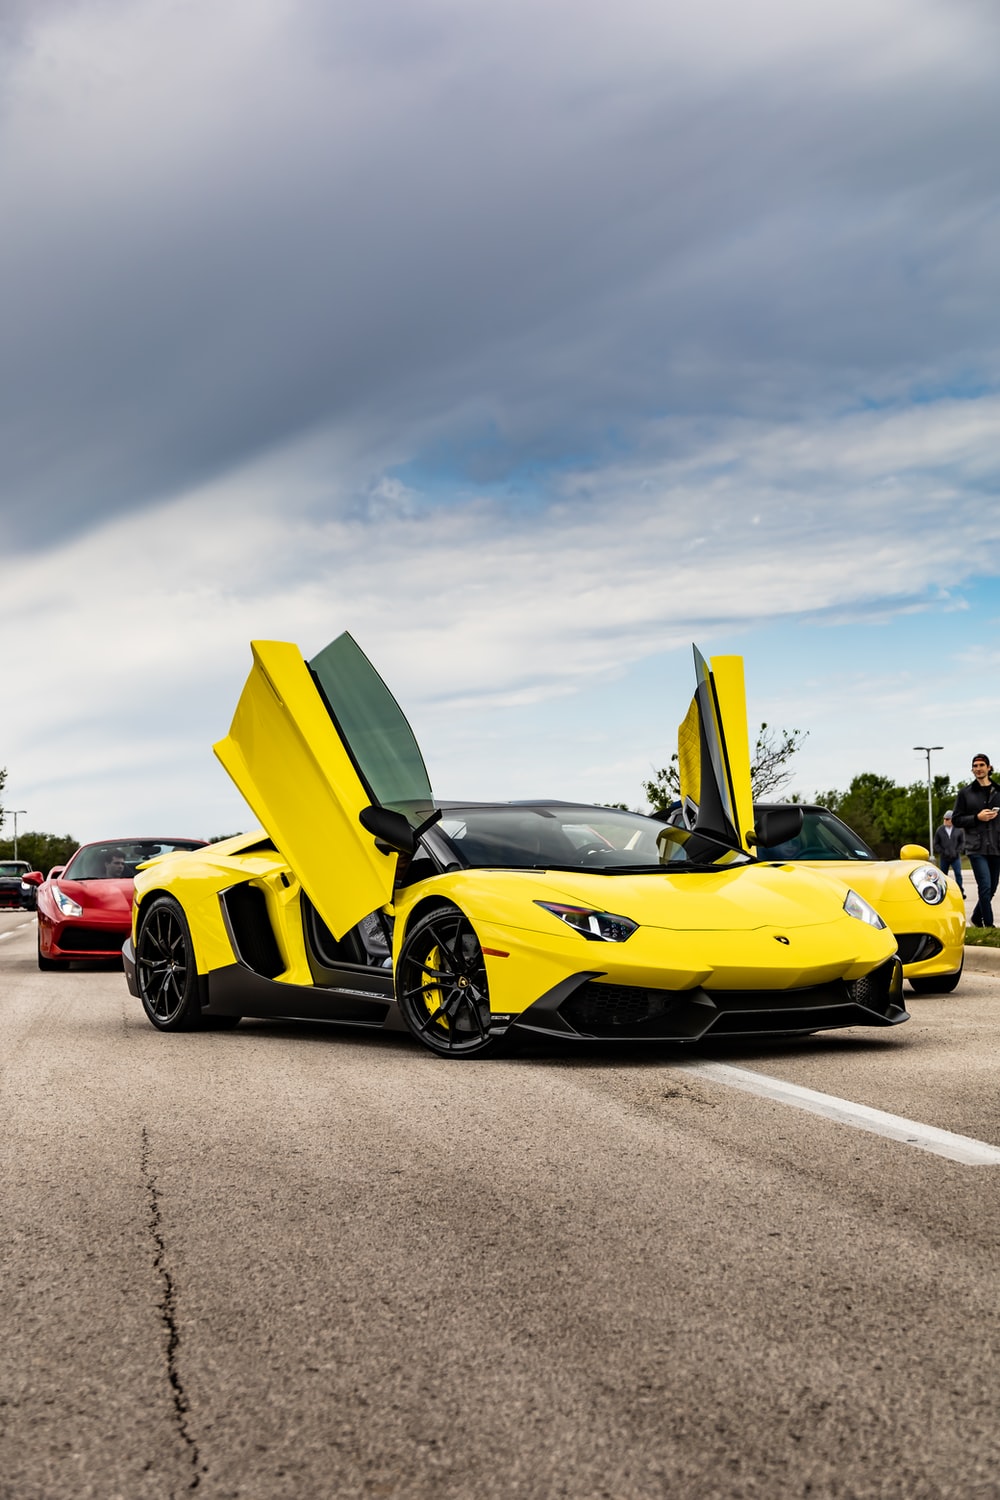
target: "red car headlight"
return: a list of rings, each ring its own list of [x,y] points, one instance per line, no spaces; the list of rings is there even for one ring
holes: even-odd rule
[[[62,891],[57,885],[53,890],[53,895],[56,905],[63,914],[72,917],[79,917],[83,915],[83,910],[82,906]]]

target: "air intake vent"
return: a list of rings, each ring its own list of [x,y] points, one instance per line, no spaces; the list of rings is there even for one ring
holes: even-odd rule
[[[248,967],[265,978],[275,979],[286,967],[278,945],[268,912],[265,894],[262,889],[249,883],[244,883],[222,892],[220,896],[230,936],[239,959]]]
[[[675,993],[601,983],[592,981],[582,986],[560,1008],[561,1013],[572,1026],[582,1031],[602,1031],[609,1027],[637,1025],[662,1015],[677,998]]]

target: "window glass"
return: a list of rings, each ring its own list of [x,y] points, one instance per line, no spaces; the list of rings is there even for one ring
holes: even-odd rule
[[[447,808],[437,827],[466,864],[475,867],[591,869],[613,873],[670,868],[704,868],[748,862],[748,856],[707,835],[665,825],[644,815],[611,809],[550,804]]]
[[[802,829],[797,836],[778,845],[770,847],[758,846],[755,851],[759,860],[786,862],[798,860],[809,861],[836,860],[873,861],[878,857],[851,829],[832,813],[822,809],[804,810]]]
[[[308,663],[340,735],[373,802],[404,812],[415,826],[431,811],[433,804],[431,787],[421,754],[408,722],[384,682],[350,635],[345,632]]]
[[[73,856],[63,871],[63,879],[72,880],[132,878],[140,864],[167,853],[192,850],[203,846],[203,841],[192,840],[151,839],[124,839],[81,847]]]

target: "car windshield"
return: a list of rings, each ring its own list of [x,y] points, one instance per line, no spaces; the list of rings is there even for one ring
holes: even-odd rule
[[[759,846],[755,851],[759,860],[785,862],[798,860],[811,861],[837,860],[876,861],[878,857],[849,827],[833,814],[823,809],[813,808],[803,810],[803,821],[800,833],[793,838],[772,847]]]
[[[705,869],[747,863],[750,857],[709,836],[666,825],[644,815],[608,808],[547,803],[543,804],[446,808],[435,831],[443,834],[463,864],[472,867],[575,869],[607,874]]]
[[[71,880],[114,879],[133,878],[138,866],[163,854],[203,847],[203,842],[197,840],[147,839],[125,839],[112,842],[84,846],[76,852],[64,870],[61,878]]]
[[[18,861],[0,861],[0,878],[5,877],[18,877],[29,870],[29,866],[26,862]]]

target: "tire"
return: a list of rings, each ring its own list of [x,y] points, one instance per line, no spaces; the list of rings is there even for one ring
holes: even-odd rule
[[[909,978],[908,982],[915,994],[921,995],[946,994],[952,993],[957,987],[962,977],[962,967],[957,973],[938,977],[932,976]]]
[[[37,953],[37,963],[39,971],[48,972],[52,972],[58,970],[62,965],[57,961],[49,958],[43,955],[39,945]]]
[[[187,1031],[199,1028],[202,1022],[198,978],[190,932],[183,910],[175,899],[164,896],[156,898],[142,915],[136,941],[135,974],[141,1001],[147,1017],[153,1026],[162,1031]]]
[[[396,970],[396,997],[402,1016],[415,1036],[437,1055],[452,1058],[481,1057],[498,1049],[500,1039],[493,1033],[489,1005],[488,983],[481,945],[467,916],[451,904],[436,909],[414,923],[403,942]]]

